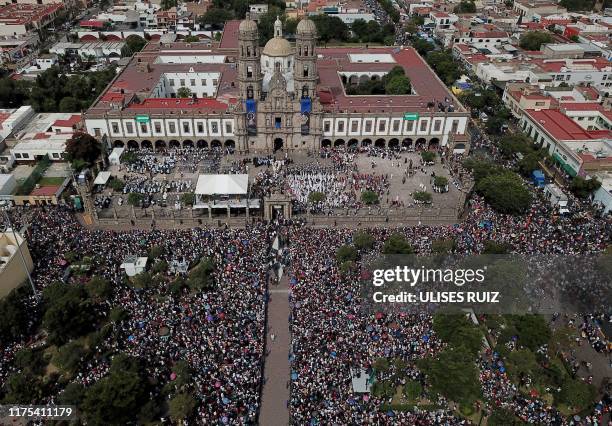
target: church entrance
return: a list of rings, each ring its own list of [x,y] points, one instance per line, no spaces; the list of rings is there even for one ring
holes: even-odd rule
[[[279,138],[276,138],[274,141],[274,149],[273,147],[274,152],[276,152],[283,149],[284,143],[283,139]]]

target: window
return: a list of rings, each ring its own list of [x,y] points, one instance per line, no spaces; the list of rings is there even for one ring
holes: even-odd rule
[[[545,104],[545,102],[537,102],[536,101],[535,106],[544,106]]]
[[[117,123],[112,123],[112,129],[113,133],[119,133],[119,127]]]
[[[281,127],[281,117],[275,117],[274,126],[275,128],[280,129]]]
[[[99,128],[94,128],[94,135],[97,136],[101,136],[101,129]]]
[[[188,133],[190,132],[190,126],[188,122],[183,122],[183,132]]]
[[[458,130],[459,121],[457,120],[453,120],[451,127],[451,133],[456,134]]]
[[[52,158],[57,159],[59,159],[60,158],[59,153],[52,153]]]
[[[326,121],[324,124],[324,132],[328,133],[330,132],[331,124],[329,121]]]
[[[393,123],[393,132],[399,132],[400,130],[400,120],[394,120]]]
[[[22,155],[19,153],[15,153],[15,157],[18,158],[22,158]]]
[[[351,132],[354,133],[358,132],[358,128],[359,122],[357,121],[352,121],[351,124]]]
[[[426,121],[422,121],[420,125],[420,131],[425,131],[427,130],[428,122]]]
[[[213,133],[217,134],[219,131],[218,123],[216,122],[211,122],[211,133]]]
[[[386,128],[386,122],[384,121],[380,121],[379,124],[378,131],[381,132],[385,132]]]
[[[197,123],[197,131],[198,133],[202,133],[204,132],[204,128],[203,123],[199,122],[201,123]]]
[[[185,79],[180,79],[180,86],[183,87],[185,86]]]
[[[175,83],[174,79],[169,79],[169,85],[173,87],[175,84]]]
[[[147,133],[148,131],[147,124],[145,123],[141,123],[140,125],[140,129],[141,133]]]
[[[309,75],[309,69],[308,65],[304,65],[303,70],[303,77],[308,77]]]
[[[190,84],[193,88],[196,84],[195,81],[195,79],[190,79]]]
[[[133,133],[134,131],[134,130],[133,126],[131,122],[127,122],[126,124],[125,122],[126,132],[129,133]]]
[[[308,56],[308,46],[305,46],[304,49],[304,56]]]
[[[441,126],[441,122],[440,120],[436,120],[434,123],[434,131],[438,132],[439,131],[440,131]]]
[[[213,79],[212,82],[213,86],[217,86],[218,84],[218,79]]]
[[[253,71],[252,66],[247,66],[247,78],[252,78],[253,76]]]
[[[369,120],[365,122],[365,132],[372,132],[372,128],[373,122],[370,120]]]
[[[232,123],[225,123],[225,130],[226,134],[231,134],[233,130],[232,125]]]
[[[174,122],[169,122],[171,123],[168,123],[169,132],[171,133],[175,133],[176,131],[176,126]]]
[[[337,132],[344,132],[344,122],[342,121],[338,121],[337,126]]]
[[[161,133],[161,124],[157,122],[157,123],[154,124],[154,128],[156,133]]]

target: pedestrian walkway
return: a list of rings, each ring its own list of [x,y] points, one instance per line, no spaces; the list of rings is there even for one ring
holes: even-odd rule
[[[266,346],[269,353],[265,361],[264,375],[266,381],[263,387],[262,402],[259,424],[263,426],[276,426],[289,425],[289,411],[287,405],[290,393],[288,385],[290,378],[289,356],[290,340],[289,325],[288,320],[290,313],[288,298],[289,290],[288,278],[286,276],[280,279],[279,285],[270,287],[270,300],[268,304],[268,332],[266,338]],[[272,334],[276,335],[274,341],[270,338]]]

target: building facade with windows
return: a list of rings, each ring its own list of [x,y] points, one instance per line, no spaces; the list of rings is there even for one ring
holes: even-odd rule
[[[302,19],[297,27],[295,45],[284,39],[281,20],[274,24],[274,37],[260,48],[257,24],[248,17],[239,23],[229,21],[220,44],[211,46],[200,43],[168,43],[150,42],[141,52],[137,53],[83,116],[87,132],[105,140],[109,147],[125,146],[133,149],[178,147],[225,148],[241,152],[263,152],[305,150],[317,150],[323,147],[341,146],[352,147],[374,145],[382,147],[447,148],[460,152],[469,148],[466,130],[469,115],[414,49],[397,47],[365,48],[322,48],[317,46],[316,27],[310,19]],[[348,95],[346,89],[365,81],[381,79],[395,67],[401,67],[411,82],[411,93],[403,95]]]

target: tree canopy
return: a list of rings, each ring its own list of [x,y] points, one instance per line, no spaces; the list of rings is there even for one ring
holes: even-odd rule
[[[533,51],[540,50],[541,44],[552,43],[553,39],[551,34],[543,31],[531,31],[525,33],[521,35],[519,42],[519,46],[524,49]]]
[[[83,132],[75,132],[71,138],[66,143],[66,159],[70,161],[80,160],[85,162],[88,164],[93,164],[98,158],[102,152],[102,148],[100,142],[95,137]]]
[[[490,175],[476,182],[476,189],[494,209],[502,213],[515,214],[521,214],[526,212],[531,205],[532,199],[531,194],[517,174],[510,171],[505,171],[498,174]]]
[[[385,254],[413,254],[414,250],[410,243],[406,239],[403,235],[399,234],[392,234],[385,242],[383,246],[382,253]]]
[[[196,290],[211,289],[215,284],[213,275],[215,268],[213,261],[209,258],[202,258],[200,262],[189,274],[187,281],[187,285],[192,289]]]
[[[129,57],[142,50],[147,42],[144,38],[140,36],[135,34],[130,34],[125,40],[125,44],[121,51],[121,55],[124,57]]]

